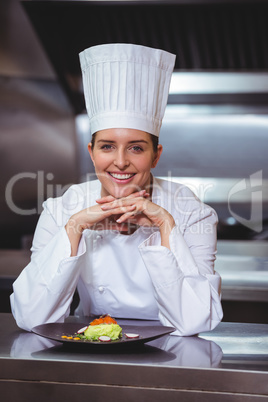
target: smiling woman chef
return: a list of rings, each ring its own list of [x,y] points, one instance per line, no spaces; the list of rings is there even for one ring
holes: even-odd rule
[[[214,210],[200,202],[185,186],[154,178],[151,173],[160,158],[162,146],[158,144],[158,137],[166,105],[175,56],[167,52],[138,45],[122,44],[109,44],[91,47],[80,54],[86,104],[93,136],[88,148],[99,179],[70,187],[62,197],[47,200],[37,226],[33,242],[31,261],[14,283],[11,298],[12,311],[18,325],[28,331],[36,325],[52,322],[61,322],[69,315],[71,303],[76,287],[80,297],[80,303],[75,314],[84,315],[109,313],[115,317],[124,317],[142,319],[160,319],[163,325],[175,326],[177,335],[190,335],[213,329],[223,317],[220,299],[220,277],[214,270],[217,217]]]

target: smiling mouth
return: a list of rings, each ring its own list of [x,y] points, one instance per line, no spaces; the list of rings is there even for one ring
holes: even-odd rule
[[[109,172],[110,175],[114,178],[118,180],[125,180],[129,179],[135,175],[135,173],[131,174],[122,173],[122,174],[117,173],[113,173]]]

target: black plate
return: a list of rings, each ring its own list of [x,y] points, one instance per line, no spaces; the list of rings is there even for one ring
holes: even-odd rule
[[[111,346],[115,346],[131,344],[142,344],[151,341],[175,331],[175,328],[171,327],[159,326],[149,326],[127,325],[121,325],[122,329],[122,338],[118,340],[109,342],[105,342],[84,340],[77,340],[62,338],[63,335],[72,336],[81,328],[89,324],[69,323],[48,323],[50,324],[39,325],[32,329],[32,332],[43,337],[61,342],[65,344],[80,345],[97,346],[95,347],[103,346],[107,347]],[[139,334],[139,338],[126,338],[125,333],[132,333]]]

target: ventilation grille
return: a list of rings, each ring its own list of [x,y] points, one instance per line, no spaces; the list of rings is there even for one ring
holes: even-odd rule
[[[80,84],[80,69],[78,55],[80,51],[90,46],[103,43],[116,42],[135,43],[164,49],[177,55],[175,69],[185,71],[268,71],[268,2],[259,0],[245,1],[221,2],[216,0],[202,4],[182,1],[117,2],[93,1],[80,2],[66,1],[27,1],[23,4],[60,78],[66,89],[74,98]],[[82,107],[77,100],[76,110]]]

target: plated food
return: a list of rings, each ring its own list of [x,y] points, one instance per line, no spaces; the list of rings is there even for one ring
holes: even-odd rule
[[[60,323],[49,323],[40,325],[33,328],[32,332],[40,336],[47,338],[51,340],[60,342],[67,347],[76,345],[87,350],[97,349],[101,348],[108,349],[115,347],[117,348],[139,346],[163,336],[167,335],[175,331],[175,328],[163,326],[158,324],[154,325],[153,323],[146,325],[143,320],[130,320],[124,319],[124,323],[119,327],[123,330],[120,333],[122,336],[115,340],[112,340],[109,335],[100,335],[98,340],[94,341],[85,337],[85,332],[89,326],[94,320],[89,324],[82,320],[83,324],[79,324],[74,317],[70,317],[66,322]],[[106,330],[108,329],[108,325],[106,325]],[[77,322],[69,322],[74,320]]]
[[[129,339],[139,338],[139,334],[133,333],[127,333],[123,334],[122,329],[117,323],[115,319],[110,316],[109,314],[105,314],[96,319],[89,323],[89,325],[79,329],[74,335],[62,335],[62,338],[76,340],[107,342],[115,341],[118,340],[124,336]]]

